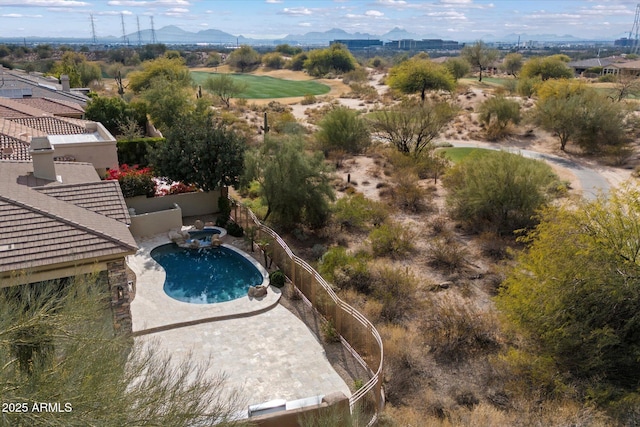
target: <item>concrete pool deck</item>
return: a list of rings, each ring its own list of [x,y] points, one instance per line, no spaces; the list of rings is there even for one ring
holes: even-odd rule
[[[271,287],[263,299],[251,299],[245,297],[232,301],[214,304],[193,304],[176,301],[163,292],[164,271],[150,256],[151,250],[156,246],[170,242],[167,236],[159,235],[151,238],[137,239],[140,250],[134,255],[129,257],[127,263],[136,275],[136,295],[131,304],[134,335],[140,335],[135,339],[145,341],[152,340],[157,347],[171,354],[174,359],[179,360],[188,357],[196,361],[210,361],[208,372],[212,375],[223,372],[227,375],[226,386],[241,391],[248,405],[276,399],[293,400],[340,391],[347,396],[351,395],[349,388],[331,365],[318,338],[294,314],[278,303],[281,294],[279,289]]]

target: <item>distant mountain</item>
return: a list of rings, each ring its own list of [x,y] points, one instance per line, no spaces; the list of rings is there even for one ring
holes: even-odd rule
[[[505,42],[516,43],[519,38],[521,42],[533,41],[542,42],[547,42],[552,41],[557,42],[564,41],[571,42],[575,42],[584,41],[585,39],[575,37],[571,35],[539,34],[532,35],[524,33],[522,34],[511,33],[503,36],[497,37],[492,35],[486,37],[482,39],[488,41],[500,41]]]
[[[430,37],[426,37],[413,33],[412,33],[400,28],[396,27],[384,34],[376,37],[384,41],[397,40],[410,39],[414,39],[419,40],[425,38],[432,38],[437,39],[441,37],[436,36]]]
[[[209,43],[234,44],[238,41],[238,37],[216,29],[202,30],[196,33],[186,31],[176,26],[165,26],[155,31],[155,40],[159,43],[184,43],[188,44],[197,43]],[[140,39],[145,43],[149,43],[153,39],[151,30],[150,29],[140,31]],[[127,35],[130,43],[135,43],[138,39],[138,31]]]
[[[285,43],[308,44],[329,44],[332,40],[349,39],[347,40],[356,39],[378,39],[378,36],[365,33],[349,33],[341,29],[334,28],[324,32],[309,32],[305,34],[297,35],[288,35],[282,39]]]

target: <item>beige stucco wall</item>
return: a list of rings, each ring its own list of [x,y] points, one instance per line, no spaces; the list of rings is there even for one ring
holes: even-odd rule
[[[202,192],[188,193],[149,198],[142,196],[138,196],[126,199],[126,203],[129,208],[134,208],[137,215],[147,213],[160,211],[170,209],[176,204],[180,207],[183,216],[193,216],[206,215],[218,212],[218,199],[220,196],[220,190],[216,190],[209,192]]]
[[[101,123],[93,122],[90,122],[85,125],[89,132],[97,132],[103,141],[80,142],[66,143],[58,140],[54,145],[55,151],[55,156],[70,156],[74,157],[76,161],[92,163],[99,173],[109,168],[114,169],[118,169],[117,145],[116,140],[104,127]]]
[[[180,229],[182,226],[182,213],[181,208],[175,204],[168,209],[154,212],[131,215],[131,220],[130,231],[134,237],[139,237],[150,236],[167,232],[174,229]]]

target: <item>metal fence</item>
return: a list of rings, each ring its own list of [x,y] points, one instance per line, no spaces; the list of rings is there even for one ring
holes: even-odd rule
[[[328,321],[333,325],[341,337],[341,342],[369,373],[371,378],[350,397],[350,407],[361,416],[371,417],[367,424],[372,425],[377,421],[378,415],[385,405],[384,392],[382,388],[383,374],[383,346],[381,338],[375,327],[358,311],[340,299],[322,276],[305,261],[295,255],[281,237],[271,229],[260,222],[251,210],[232,199],[232,219],[246,230],[252,226],[255,230],[255,240],[268,243],[265,247],[267,254],[287,277],[308,303]]]

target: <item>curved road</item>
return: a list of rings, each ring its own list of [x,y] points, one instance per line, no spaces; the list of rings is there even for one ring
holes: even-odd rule
[[[489,143],[473,142],[458,142],[448,141],[455,147],[460,147],[481,148],[495,150],[502,150],[514,153],[520,154],[525,157],[546,161],[566,169],[573,173],[580,182],[582,190],[583,196],[588,199],[595,199],[600,192],[607,193],[610,188],[610,184],[601,174],[594,170],[583,166],[573,161],[558,156],[512,147],[497,146]]]

